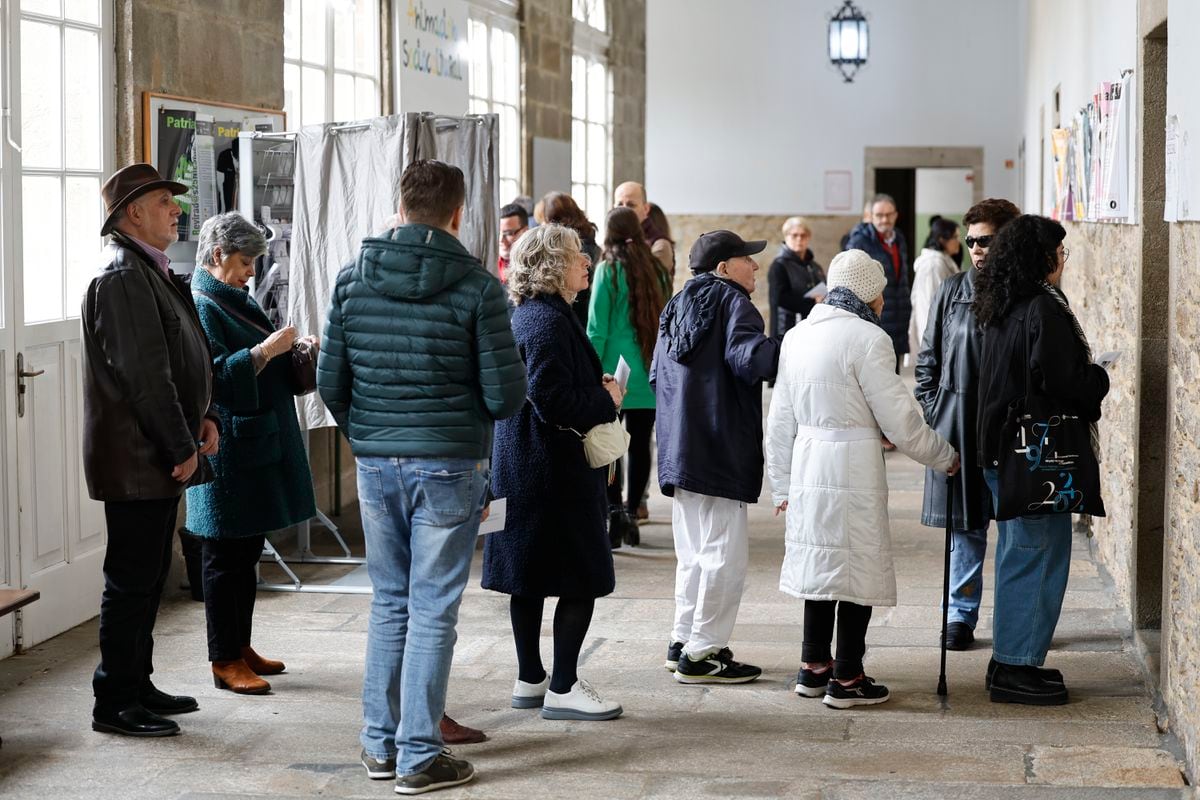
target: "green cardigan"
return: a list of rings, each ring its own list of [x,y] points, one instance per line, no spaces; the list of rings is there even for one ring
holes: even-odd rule
[[[648,367],[643,360],[630,315],[629,288],[620,262],[605,262],[598,263],[595,269],[588,316],[587,335],[599,357],[604,371],[613,374],[622,355],[630,367],[631,372],[622,409],[655,409],[655,394],[649,383]]]

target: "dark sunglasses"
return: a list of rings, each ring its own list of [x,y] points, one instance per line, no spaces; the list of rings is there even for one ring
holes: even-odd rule
[[[994,238],[994,235],[986,235],[978,237],[967,236],[964,241],[967,248],[972,250],[977,244],[981,247],[985,249],[989,248]]]

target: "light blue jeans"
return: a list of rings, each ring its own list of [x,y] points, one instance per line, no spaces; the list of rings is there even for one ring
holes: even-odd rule
[[[977,627],[981,600],[984,587],[983,568],[987,546],[987,528],[955,531],[951,535],[952,546],[950,560],[950,596],[948,622],[964,622],[973,630]]]
[[[1068,580],[1072,543],[1070,514],[1027,515],[997,524],[999,533],[995,557],[995,608],[993,624],[993,655],[996,661],[1003,664],[1043,666],[1059,618]],[[984,469],[984,476],[994,498],[999,498],[998,473],[993,469]]]
[[[454,646],[459,605],[468,577],[489,477],[489,461],[485,460],[357,458],[358,491],[366,546],[367,568],[373,587],[364,678],[362,745],[370,756],[382,760],[395,756],[398,776],[421,772],[443,749],[440,727]]]

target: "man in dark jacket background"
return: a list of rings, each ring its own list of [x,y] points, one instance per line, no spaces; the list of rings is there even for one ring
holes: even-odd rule
[[[135,736],[165,736],[180,732],[177,724],[162,715],[197,710],[194,698],[164,694],[151,684],[154,621],[169,568],[179,498],[185,488],[212,479],[206,456],[218,452],[218,426],[208,415],[212,390],[211,357],[188,286],[170,271],[166,250],[177,238],[177,221],[182,211],[172,197],[187,192],[185,185],[165,180],[148,164],[133,164],[118,171],[101,187],[107,215],[100,234],[111,236],[99,274],[89,284],[81,308],[84,405],[83,462],[90,497],[104,503],[108,541],[103,568],[105,580],[99,623],[100,663],[94,674],[93,730]]]
[[[908,332],[912,308],[909,281],[909,258],[907,244],[902,232],[896,228],[898,213],[894,198],[885,194],[875,195],[872,204],[871,221],[858,224],[851,232],[845,249],[863,250],[884,266],[888,282],[884,292],[885,303],[881,318],[882,326],[892,338],[896,355],[896,369],[898,374],[903,355],[909,352]]]
[[[780,342],[765,335],[763,319],[750,298],[758,265],[751,256],[763,251],[766,241],[745,242],[733,232],[721,230],[701,235],[693,246],[688,259],[695,277],[668,303],[661,316],[658,339],[650,372],[656,395],[659,482],[664,494],[673,497],[673,532],[677,562],[675,619],[666,662],[680,683],[745,683],[759,678],[762,669],[735,661],[727,646],[735,623],[748,565],[747,503],[757,502],[763,480],[762,382],[776,375]]]
[[[427,159],[410,164],[400,181],[403,224],[380,237],[365,239],[356,261],[340,273],[334,288],[318,364],[318,389],[357,459],[359,498],[373,591],[363,689],[362,763],[372,779],[396,778],[397,793],[412,794],[467,783],[475,774],[470,763],[445,754],[438,724],[443,715],[458,612],[485,503],[494,421],[516,414],[526,400],[525,370],[515,347],[502,286],[457,239],[464,211],[465,180],[459,168]]]

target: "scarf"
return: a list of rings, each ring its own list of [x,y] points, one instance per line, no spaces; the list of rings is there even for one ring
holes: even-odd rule
[[[1059,288],[1054,286],[1047,281],[1043,281],[1041,285],[1044,291],[1055,300],[1066,313],[1072,324],[1077,339],[1084,351],[1087,360],[1090,364],[1093,360],[1092,351],[1087,338],[1071,308],[1065,295]],[[1094,422],[1089,425],[1091,443],[1094,455],[1099,459],[1101,453],[1098,435],[1098,424]]]
[[[880,319],[863,301],[848,288],[844,286],[839,286],[829,291],[823,302],[827,305],[844,310],[854,314],[863,320],[882,327]]]

